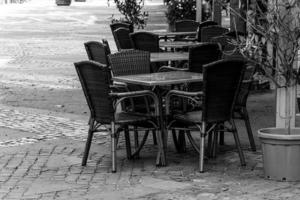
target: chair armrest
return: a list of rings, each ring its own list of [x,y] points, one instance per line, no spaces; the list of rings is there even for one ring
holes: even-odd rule
[[[142,90],[140,91],[123,92],[121,93],[110,93],[110,96],[116,99],[115,107],[119,104],[126,99],[131,98],[139,97],[148,96],[152,98],[154,102],[155,112],[155,116],[159,116],[159,100],[156,94],[153,92],[149,90]]]
[[[204,95],[205,94],[201,91],[197,92],[191,92],[176,90],[172,90],[168,92],[165,99],[166,107],[166,115],[169,115],[170,113],[170,100],[172,96],[176,96],[189,99],[193,101],[197,102],[197,100],[193,98],[196,97],[200,97]]]
[[[242,83],[245,84],[249,84],[253,82],[253,80],[242,80]]]
[[[188,69],[186,68],[179,68],[168,66],[163,66],[159,68],[158,72],[162,72],[177,71],[188,71]]]

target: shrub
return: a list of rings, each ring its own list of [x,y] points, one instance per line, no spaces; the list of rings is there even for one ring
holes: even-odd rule
[[[184,19],[188,19],[195,20],[196,16],[196,0],[166,0],[165,2],[167,6],[166,17],[169,23],[170,24],[174,24],[175,21]]]
[[[113,0],[115,4],[120,13],[123,15],[123,18],[117,19],[113,18],[112,21],[112,22],[119,21],[124,21],[129,22],[136,26],[138,28],[144,28],[146,25],[147,20],[148,16],[148,13],[142,11],[142,10],[144,6],[144,0]],[[112,0],[108,0],[108,2],[111,1],[113,1]]]

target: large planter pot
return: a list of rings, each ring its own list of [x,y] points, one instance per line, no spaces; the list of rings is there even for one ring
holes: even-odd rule
[[[265,129],[260,129],[258,132],[258,136],[260,139],[262,147],[263,157],[264,172],[265,178],[274,180],[287,181],[300,181],[300,128],[291,128],[291,133],[289,136],[287,129],[279,128],[267,128]]]
[[[57,7],[58,6],[69,6],[71,4],[71,0],[56,0]]]

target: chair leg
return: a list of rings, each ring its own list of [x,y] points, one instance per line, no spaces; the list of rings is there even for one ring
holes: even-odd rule
[[[242,108],[242,115],[245,122],[245,125],[246,127],[249,140],[252,151],[256,152],[254,151],[256,151],[256,147],[254,139],[253,134],[251,127],[251,126],[248,113],[246,108]]]
[[[134,127],[134,135],[135,149],[136,151],[139,147],[139,141],[137,127]],[[137,159],[139,156],[139,154],[137,154],[136,157]]]
[[[94,124],[94,120],[92,119],[90,119],[89,122],[89,126],[88,135],[86,143],[84,152],[82,162],[82,166],[86,166],[87,161],[88,157],[91,144],[93,136],[94,131],[93,128]]]
[[[180,153],[180,146],[179,145],[177,136],[176,131],[175,129],[170,130],[172,131],[172,136],[176,151],[179,153]]]
[[[156,134],[155,130],[152,131],[153,140],[153,144],[156,145],[157,145],[157,141]]]
[[[221,131],[219,133],[220,138],[219,139],[219,143],[220,145],[224,145],[224,131]],[[223,130],[224,128],[224,124],[223,124],[219,126],[221,127],[220,128]]]
[[[183,130],[179,130],[178,141],[179,143],[180,153],[182,153],[186,152],[186,147],[185,132]]]
[[[200,173],[203,173],[204,171],[204,143],[205,139],[206,125],[207,124],[203,123],[202,126],[200,133],[200,147],[199,162],[199,169]]]
[[[212,131],[213,135],[213,143],[212,152],[211,154],[212,158],[216,158],[216,154],[218,147],[218,135],[219,135],[216,129]]]
[[[238,149],[238,151],[240,159],[241,165],[244,166],[246,165],[244,156],[241,146],[237,131],[234,121],[235,120],[231,120],[232,128],[232,130],[233,134],[237,149]]]
[[[116,140],[115,127],[115,123],[113,122],[111,122],[111,150],[112,166],[112,172],[115,173],[116,171]]]
[[[127,125],[124,129],[125,139],[126,147],[127,159],[131,159],[132,158],[131,155],[131,148],[130,137],[128,127]]]
[[[211,158],[212,157],[211,153],[213,152],[211,151],[213,146],[213,135],[212,134],[208,134],[208,140],[207,149],[208,149],[207,153],[206,153],[208,158]]]

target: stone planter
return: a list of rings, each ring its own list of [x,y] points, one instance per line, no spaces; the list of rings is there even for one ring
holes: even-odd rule
[[[258,136],[261,142],[262,147],[263,157],[264,172],[265,178],[274,180],[285,181],[300,181],[300,128],[292,128],[290,136],[287,133],[287,129],[279,128],[267,128],[258,130]]]
[[[56,5],[59,6],[69,6],[71,4],[71,0],[56,0]]]

